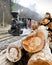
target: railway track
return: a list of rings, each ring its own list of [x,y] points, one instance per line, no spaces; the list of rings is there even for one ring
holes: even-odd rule
[[[0,39],[10,36],[12,35],[10,34],[2,34],[4,35],[0,35]]]
[[[13,36],[11,34],[10,36],[6,36],[6,37],[0,39],[0,42],[2,42],[11,38],[13,38]]]
[[[0,50],[6,49],[9,44],[12,43],[16,42],[17,41],[23,37],[21,36],[13,36],[8,34],[7,36],[6,34],[2,37],[0,37],[1,38],[0,41]]]
[[[10,43],[14,43],[21,39],[21,38],[25,36],[21,35],[23,36],[13,36],[7,32],[6,31],[4,32],[0,32],[0,50],[6,49],[7,47]]]
[[[0,32],[0,35],[8,34],[8,32]]]

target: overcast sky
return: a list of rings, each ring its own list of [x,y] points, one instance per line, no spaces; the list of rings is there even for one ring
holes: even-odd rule
[[[50,12],[52,15],[52,0],[12,0],[17,3],[18,3],[23,6],[26,7],[30,8],[31,10],[35,11],[36,8],[36,12],[38,12],[40,14],[44,14],[46,12]]]

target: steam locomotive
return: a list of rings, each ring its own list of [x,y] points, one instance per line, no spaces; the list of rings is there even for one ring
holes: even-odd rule
[[[9,33],[15,36],[18,36],[23,33],[23,30],[20,29],[25,27],[26,29],[27,27],[27,23],[25,18],[22,18],[22,22],[19,17],[18,19],[18,12],[11,12],[12,17],[13,17],[11,21],[11,26],[10,30],[8,30]]]
[[[17,35],[18,36],[24,32],[21,30],[21,25],[24,23],[19,22],[19,21],[17,17],[18,13],[16,12],[11,12],[12,17],[13,17],[11,21],[11,26],[10,30],[8,30],[9,33],[15,36]]]

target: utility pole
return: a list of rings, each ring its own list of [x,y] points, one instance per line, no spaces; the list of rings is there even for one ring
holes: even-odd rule
[[[4,21],[5,17],[4,19],[5,14],[4,16],[4,10],[3,13],[3,29],[4,27]]]
[[[4,19],[5,21],[5,13],[6,3],[2,2],[4,3],[1,3],[1,6],[3,11],[2,15],[3,19],[2,22],[3,20],[2,25],[3,23],[3,29],[5,24],[5,23]]]

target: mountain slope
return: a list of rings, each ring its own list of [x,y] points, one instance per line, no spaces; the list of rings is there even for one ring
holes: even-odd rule
[[[41,18],[39,14],[33,11],[31,11],[31,10],[20,5],[15,3],[12,7],[12,11],[14,11],[18,12],[19,9],[20,11],[20,17],[32,18],[33,19],[37,21],[39,21]]]

